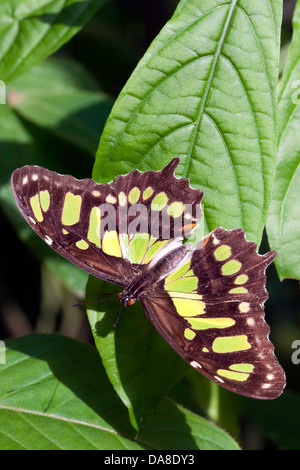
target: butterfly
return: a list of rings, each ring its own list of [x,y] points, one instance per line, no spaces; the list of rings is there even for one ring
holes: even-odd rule
[[[268,337],[270,330],[264,319],[264,303],[267,299],[265,270],[277,254],[272,251],[263,255],[257,254],[257,244],[246,240],[243,229],[226,230],[219,227],[203,238],[194,246],[191,242],[182,243],[194,233],[203,214],[201,208],[202,190],[191,188],[188,179],[175,177],[174,172],[179,163],[179,158],[174,158],[163,170],[142,172],[135,170],[125,175],[120,175],[111,183],[99,184],[90,179],[78,180],[69,175],[62,175],[37,166],[25,166],[14,171],[11,180],[12,192],[19,210],[32,228],[49,246],[70,261],[94,276],[121,286],[123,290],[119,295],[121,304],[126,307],[140,300],[148,317],[156,329],[178,354],[195,369],[223,387],[242,395],[263,399],[273,399],[281,394],[285,385],[285,375],[274,354],[274,348]]]

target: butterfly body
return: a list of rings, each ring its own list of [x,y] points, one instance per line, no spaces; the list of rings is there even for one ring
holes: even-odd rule
[[[181,357],[197,370],[224,387],[244,395],[263,399],[276,398],[284,388],[285,376],[273,352],[273,346],[268,339],[269,328],[264,319],[264,303],[267,299],[265,270],[275,257],[274,251],[258,256],[256,244],[246,240],[243,229],[227,230],[219,227],[205,237],[194,247],[189,243],[182,244],[183,238],[190,235],[203,215],[200,204],[203,196],[202,190],[191,188],[187,179],[177,179],[173,173],[180,160],[176,158],[160,171],[134,172],[118,176],[113,183],[98,184],[88,179],[79,181],[68,175],[60,175],[40,167],[28,166],[15,170],[12,176],[12,191],[19,209],[29,224],[46,243],[63,256],[92,275],[121,286],[124,290],[118,295],[122,305],[129,306],[140,300],[148,317],[158,331]]]
[[[169,251],[166,252],[164,257],[159,257],[156,262],[152,261],[147,269],[142,269],[139,275],[138,273],[133,281],[119,294],[120,301],[123,306],[132,305],[138,300],[143,301],[143,298],[150,297],[158,281],[165,277],[176,269],[181,262],[186,258],[188,253],[186,248],[177,241],[178,247],[174,249],[174,242],[171,241]]]

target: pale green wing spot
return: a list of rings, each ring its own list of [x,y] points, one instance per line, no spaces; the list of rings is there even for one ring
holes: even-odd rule
[[[80,240],[76,242],[76,245],[79,249],[84,250],[88,249],[89,247],[88,242],[87,244],[85,240]]]
[[[148,199],[152,196],[153,192],[154,192],[152,187],[149,187],[145,189],[143,193],[143,200],[147,200]]]
[[[122,254],[118,235],[116,231],[105,231],[102,243],[102,248],[103,252],[109,255],[117,257],[122,257]]]
[[[184,276],[185,277],[195,276],[194,275],[194,274],[193,270],[189,270],[189,272],[188,270]]]
[[[176,218],[180,216],[184,211],[184,204],[181,202],[179,202],[175,201],[170,204],[167,209],[168,214],[174,218]]]
[[[200,300],[203,298],[202,295],[200,295],[196,293],[187,293],[171,291],[168,291],[168,294],[173,298],[181,298],[195,300]]]
[[[151,235],[150,236],[149,243],[149,247],[151,247],[158,239],[155,237]]]
[[[50,203],[50,195],[48,190],[43,190],[45,191],[40,191],[40,202],[42,210],[45,212],[49,209]]]
[[[186,278],[182,278],[165,284],[165,290],[170,291],[183,292],[190,293],[197,289],[198,281],[197,277],[192,277]]]
[[[36,195],[31,197],[30,199],[30,203],[33,213],[35,217],[38,222],[42,222],[43,220],[43,215],[41,209],[40,203],[39,196],[37,193]]]
[[[215,318],[190,318],[187,315],[186,319],[190,324],[190,325],[193,329],[200,330],[206,330],[212,328],[216,328],[221,329],[230,327],[234,325],[235,321],[231,318],[224,317],[224,318],[219,317]]]
[[[205,313],[205,303],[202,301],[190,300],[175,298],[172,299],[178,314],[184,317],[189,317],[201,315]],[[189,323],[190,319],[188,318]]]
[[[76,224],[80,219],[80,215],[82,199],[80,195],[75,195],[70,192],[68,192],[65,197],[62,215],[62,224],[68,226]]]
[[[149,239],[149,234],[145,233],[139,233],[135,235],[135,237],[130,241],[129,245],[129,249],[130,259],[132,263],[141,264],[144,257],[147,251]]]
[[[148,264],[159,251],[165,244],[169,242],[169,240],[163,240],[161,241],[157,241],[154,243],[152,245],[148,250],[144,258],[143,263],[144,264]]]
[[[235,260],[230,260],[222,266],[222,274],[226,276],[229,275],[235,274],[236,273],[240,270],[242,265],[239,261]]]
[[[214,251],[214,255],[217,260],[219,261],[223,261],[227,259],[231,256],[231,247],[227,245],[221,245]]]
[[[185,338],[189,340],[193,340],[195,338],[196,334],[194,331],[188,328],[186,328],[184,332],[184,334]]]
[[[89,223],[89,227],[87,237],[89,241],[99,247],[101,246],[100,235],[100,234],[101,212],[99,208],[99,207],[94,206],[91,211],[90,214]]]
[[[249,363],[236,363],[238,364],[233,364],[229,366],[230,369],[234,371],[241,372],[252,373],[254,369],[254,365]]]
[[[165,278],[165,283],[167,283],[180,278],[181,277],[186,273],[188,272],[190,268],[191,260],[189,260],[189,261],[185,263]]]
[[[135,187],[134,188],[133,187],[129,193],[128,198],[128,199],[131,204],[136,204],[140,197],[140,192],[139,188]]]
[[[239,285],[245,284],[248,280],[248,276],[245,274],[244,274],[237,276],[237,277],[234,282],[234,284]]]
[[[152,201],[151,206],[152,210],[157,211],[161,211],[166,205],[168,201],[168,198],[165,192],[161,192],[157,194]]]
[[[235,336],[217,337],[214,341],[212,347],[213,351],[217,353],[228,353],[250,349],[251,349],[251,345],[249,344],[248,339],[246,335],[237,335]]]
[[[223,369],[219,369],[218,371],[217,369],[217,374],[222,377],[232,380],[244,382],[245,381],[249,378],[249,374],[238,372],[234,372],[229,370]]]
[[[229,291],[230,294],[235,294],[248,293],[248,290],[246,288],[242,287],[236,287],[238,288],[234,288]]]

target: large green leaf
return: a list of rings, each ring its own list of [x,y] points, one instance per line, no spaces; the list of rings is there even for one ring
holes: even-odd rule
[[[95,309],[95,304],[88,308],[88,316],[96,346],[99,352],[108,376],[117,393],[128,408],[131,421],[133,425],[137,430],[167,393],[181,378],[190,366],[183,361],[170,347],[162,337],[158,334],[149,320],[146,318],[140,303],[123,310],[118,324],[114,328],[120,309],[120,303],[114,293],[115,300],[102,301]],[[99,298],[99,282],[95,278],[90,278],[87,286],[86,301],[93,301]],[[109,297],[105,293],[112,291],[111,285],[102,282],[104,292],[100,297]]]
[[[88,152],[94,157],[98,146],[99,138],[113,103],[107,95],[99,91],[96,84],[85,70],[75,62],[69,60],[56,58],[47,60],[31,69],[17,79],[13,81],[8,89],[8,103],[24,118],[77,146]]]
[[[220,225],[226,228],[241,227],[245,229],[249,238],[259,243],[265,222],[273,179],[276,150],[276,88],[278,73],[279,39],[282,1],[267,0],[243,1],[226,1],[186,0],[180,2],[174,15],[151,45],[117,99],[103,132],[97,153],[93,176],[97,181],[110,181],[117,175],[137,168],[145,170],[161,168],[175,156],[182,157],[177,175],[190,178],[191,184],[204,190],[204,206],[207,231]],[[153,408],[166,391],[165,383],[174,384],[179,377],[176,367],[169,367],[167,356],[151,354],[151,347],[144,347],[140,356],[136,351],[139,342],[145,345],[141,330],[151,326],[140,325],[137,314],[130,314],[132,322],[128,342],[134,352],[129,361],[121,360],[122,349],[113,357],[119,338],[126,337],[125,318],[117,328],[125,332],[110,333],[97,344],[108,374],[120,396],[129,409],[132,422],[136,427],[147,411]],[[150,380],[153,371],[158,370],[156,396],[145,387],[138,395],[130,389],[134,377],[140,391],[146,371],[136,380],[141,362],[147,365]],[[93,331],[97,334],[95,325],[99,320],[99,312],[90,310],[90,319]],[[115,307],[106,307],[107,317],[116,319]],[[155,331],[149,329],[148,336],[155,338]],[[100,312],[106,311],[103,303]]]
[[[217,225],[229,229],[239,227],[244,228],[249,239],[260,242],[269,204],[276,154],[276,88],[278,76],[279,44],[282,0],[209,0],[182,0],[174,15],[154,41],[139,64],[116,101],[101,138],[93,174],[96,180],[108,181],[117,175],[137,168],[141,170],[160,169],[176,155],[182,158],[177,174],[182,177],[189,177],[192,185],[205,190],[204,206],[207,229],[212,231]]]
[[[82,28],[87,21],[94,15],[103,4],[105,0],[25,0],[21,2],[17,0],[2,0],[0,4],[0,78],[7,82],[18,76],[57,50]]]
[[[240,439],[240,425],[243,406],[247,399],[228,390],[227,390],[200,374],[195,369],[191,369],[185,378],[189,386],[190,391],[198,405],[215,423],[219,424],[222,428],[227,430],[233,437]]]
[[[37,335],[7,341],[6,364],[0,366],[0,393],[1,399],[0,410],[1,420],[0,447],[12,449],[63,449],[128,448],[135,449],[141,447],[128,439],[135,437],[125,413],[122,403],[112,391],[111,386],[104,373],[98,356],[91,347],[59,335]]]
[[[179,449],[218,450],[238,450],[239,446],[224,430],[212,423],[180,406],[168,399],[164,399],[157,408],[156,413],[151,416],[145,423],[138,435],[138,438],[157,449],[175,450]]]
[[[215,425],[167,400],[162,402],[156,414],[152,416],[138,437],[129,423],[127,411],[117,396],[107,378],[96,350],[90,346],[60,335],[34,335],[6,341],[6,364],[0,364],[0,418],[1,422],[0,441],[0,449],[61,450],[96,449],[123,450],[156,449],[238,449],[236,442],[227,434]]]
[[[279,148],[274,187],[267,226],[268,237],[271,247],[278,252],[275,261],[280,279],[289,278],[300,279],[300,214],[299,210],[300,200],[300,143],[299,139],[300,119],[300,18],[300,1],[298,0],[293,20],[293,37],[286,62],[279,92]]]

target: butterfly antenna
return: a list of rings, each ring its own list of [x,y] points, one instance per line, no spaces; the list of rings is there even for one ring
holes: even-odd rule
[[[114,327],[116,327],[118,323],[122,312],[123,306],[123,304],[122,304],[120,309],[119,314],[116,321],[114,325]]]
[[[123,292],[119,289],[115,289],[114,291],[110,292],[102,292],[103,295],[109,295],[121,292]],[[107,300],[106,298],[105,300]]]
[[[111,300],[113,299],[117,299],[115,298],[117,297],[114,296],[110,297],[103,299],[93,301],[83,302],[82,302],[72,305],[72,307],[75,307],[84,305],[92,303],[99,303],[105,301]]]

